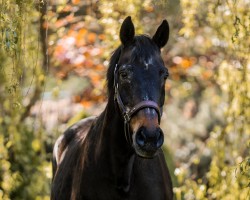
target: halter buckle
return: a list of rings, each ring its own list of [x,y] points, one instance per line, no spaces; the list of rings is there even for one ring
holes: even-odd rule
[[[129,123],[130,119],[130,117],[128,113],[126,113],[128,112],[124,113],[123,117],[124,116],[125,123]]]

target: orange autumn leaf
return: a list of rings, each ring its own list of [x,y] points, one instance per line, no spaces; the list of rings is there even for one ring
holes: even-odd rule
[[[59,21],[58,19],[55,23],[56,28],[62,27],[63,26],[67,23],[65,19],[60,19]]]
[[[173,65],[175,66],[172,66],[168,69],[170,69],[170,73],[172,74],[180,72],[179,71],[179,69],[177,65]]]
[[[97,35],[94,33],[90,33],[87,35],[87,39],[89,43],[94,43],[96,41]]]
[[[88,31],[86,30],[88,29],[82,28],[78,31],[78,35],[76,36],[80,37],[84,37]]]
[[[75,30],[69,29],[67,35],[70,36],[71,36],[75,37],[76,33],[76,31]]]
[[[103,34],[101,34],[97,37],[101,40],[105,40],[105,35]]]
[[[87,100],[83,100],[80,102],[83,107],[88,108],[92,106],[92,102]]]
[[[64,47],[60,45],[58,45],[55,47],[54,54],[56,56],[57,56],[61,54],[65,51]]]
[[[75,6],[76,5],[80,3],[80,0],[72,0],[72,2]]]
[[[94,63],[92,60],[89,59],[84,62],[84,66],[89,68],[92,67],[93,67]]]
[[[211,70],[207,70],[203,72],[202,75],[203,79],[207,80],[212,77],[213,73]]]
[[[90,78],[93,85],[96,86],[100,84],[101,76],[97,75],[92,75]]]
[[[82,54],[87,58],[91,57],[90,52],[88,51],[86,51]]]
[[[77,68],[82,68],[83,67],[83,63],[81,62],[77,62],[79,63],[74,63],[74,70],[77,72],[78,71]]]
[[[104,65],[100,64],[99,64],[95,66],[95,70],[101,71],[105,70],[105,69]]]
[[[152,6],[148,6],[144,9],[148,12],[153,12],[154,11],[154,7]]]
[[[72,6],[68,4],[69,5],[65,5],[65,6],[61,11],[65,12],[69,12],[72,11]]]
[[[72,13],[65,18],[68,23],[73,21],[74,19],[74,14]]]
[[[87,30],[83,28],[79,30],[76,37],[76,44],[78,47],[83,46],[87,45],[86,44],[85,36],[87,32]]]
[[[73,98],[74,102],[78,103],[81,102],[81,96],[79,95],[75,95]]]
[[[56,74],[56,75],[59,79],[63,79],[67,77],[67,73],[63,71],[61,71]]]
[[[183,59],[181,63],[181,66],[185,69],[186,69],[192,66],[192,62],[188,59]]]
[[[172,74],[171,76],[171,80],[172,79],[177,81],[180,80],[180,76],[176,74]]]

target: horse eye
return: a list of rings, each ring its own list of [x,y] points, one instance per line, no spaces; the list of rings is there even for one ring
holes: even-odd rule
[[[128,77],[128,73],[126,72],[121,72],[120,75],[122,79],[127,79]]]

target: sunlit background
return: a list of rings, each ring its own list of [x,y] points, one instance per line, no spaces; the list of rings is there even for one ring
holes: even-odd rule
[[[0,127],[0,199],[7,200],[44,200],[49,199],[52,173],[51,166],[52,150],[54,141],[69,126],[84,117],[100,114],[106,105],[107,94],[106,89],[106,72],[111,54],[119,45],[119,29],[124,18],[130,14],[135,25],[137,34],[147,34],[152,36],[163,19],[167,19],[170,25],[170,38],[168,44],[162,50],[162,56],[171,75],[166,84],[166,101],[161,125],[165,134],[165,142],[164,149],[167,163],[171,171],[176,200],[208,199],[245,200],[250,198],[250,159],[249,155],[250,133],[250,2],[246,0],[206,0],[202,1],[174,0],[98,0],[0,0],[0,6]]]

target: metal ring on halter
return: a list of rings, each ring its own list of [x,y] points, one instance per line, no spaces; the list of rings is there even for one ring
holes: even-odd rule
[[[125,135],[127,142],[131,144],[132,143],[132,139],[130,134],[129,132],[130,130],[129,123],[131,119],[131,117],[139,111],[145,108],[152,108],[156,110],[158,115],[158,121],[160,125],[160,123],[162,112],[162,108],[160,108],[156,102],[147,100],[148,101],[142,101],[137,104],[131,109],[127,110],[123,103],[119,93],[118,87],[117,74],[118,68],[118,64],[116,64],[114,72],[114,86],[115,92],[114,99],[117,103],[120,110],[123,116],[124,120],[124,127]]]

